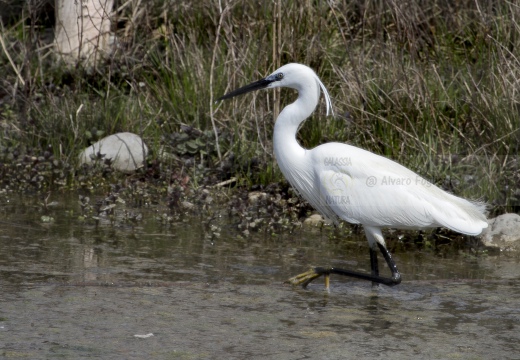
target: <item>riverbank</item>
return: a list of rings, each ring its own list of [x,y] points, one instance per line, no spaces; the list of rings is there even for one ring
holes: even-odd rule
[[[155,2],[144,8],[125,7],[116,13],[118,21],[114,33],[118,41],[117,51],[96,69],[67,69],[54,59],[49,34],[53,20],[38,8],[4,20],[2,38],[6,46],[0,56],[0,72],[5,75],[0,81],[0,184],[2,193],[33,193],[45,198],[49,193],[66,191],[102,195],[123,191],[134,194],[137,203],[162,202],[174,212],[182,211],[182,202],[199,203],[209,196],[216,199],[215,186],[227,182],[227,197],[237,196],[247,202],[247,192],[262,191],[296,205],[294,210],[279,211],[291,220],[307,217],[311,209],[291,193],[272,156],[272,129],[276,113],[295,96],[289,89],[276,96],[265,93],[216,104],[212,100],[229,90],[259,78],[286,62],[302,62],[314,68],[331,93],[336,117],[325,117],[323,105],[299,132],[299,140],[305,148],[331,141],[347,142],[398,161],[444,189],[464,197],[484,200],[490,204],[491,215],[518,211],[520,200],[519,137],[520,119],[518,96],[520,63],[514,52],[520,45],[520,32],[514,20],[520,16],[518,8],[509,3],[481,6],[472,0],[452,5],[443,2],[381,3],[368,5],[364,2],[305,4],[289,1],[278,7],[249,0],[230,4],[225,11],[214,4],[182,2],[169,3]],[[103,160],[92,166],[78,165],[78,152],[101,138],[122,130],[140,134],[151,149],[145,166],[133,175],[116,174]]]

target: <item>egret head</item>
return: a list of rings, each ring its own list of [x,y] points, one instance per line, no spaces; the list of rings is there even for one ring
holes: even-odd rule
[[[319,86],[323,92],[326,100],[327,108],[327,116],[332,109],[332,104],[328,92],[323,84],[314,71],[308,67],[304,65],[296,63],[291,63],[283,66],[264,78],[249,84],[245,86],[230,92],[216,100],[218,101],[228,99],[233,97],[251,92],[256,90],[280,87],[287,87],[302,91],[304,87],[314,84]],[[319,88],[316,89],[319,93]]]

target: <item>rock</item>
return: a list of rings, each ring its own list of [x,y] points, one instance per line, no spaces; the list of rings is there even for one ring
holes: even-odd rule
[[[323,226],[331,226],[334,224],[332,220],[323,217],[321,214],[316,213],[311,215],[303,221],[303,225],[308,226],[316,226],[314,227]]]
[[[253,205],[257,203],[261,200],[263,200],[267,198],[268,194],[264,192],[254,191],[253,191],[248,194],[248,200],[249,204]]]
[[[520,215],[512,213],[508,213],[499,216],[493,219],[488,220],[489,226],[482,232],[482,241],[485,246],[500,249],[501,251],[508,250],[520,250]]]
[[[195,205],[193,203],[186,201],[182,201],[181,204],[183,208],[190,211],[195,209]]]
[[[309,226],[322,226],[325,222],[325,220],[322,215],[318,214],[313,214],[304,220],[303,224]]]
[[[143,166],[143,163],[148,153],[148,149],[140,137],[135,134],[126,132],[114,134],[104,138],[82,151],[79,157],[81,164],[86,163],[90,163],[97,159],[99,154],[104,155],[103,159],[111,159],[113,168],[121,172],[130,173]]]

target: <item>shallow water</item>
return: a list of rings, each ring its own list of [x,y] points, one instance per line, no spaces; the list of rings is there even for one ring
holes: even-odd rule
[[[289,277],[306,270],[309,265],[331,265],[367,271],[370,263],[364,238],[338,239],[331,230],[297,229],[294,233],[277,235],[257,233],[244,238],[225,217],[216,222],[221,228],[219,240],[208,240],[197,217],[187,217],[167,226],[154,219],[154,209],[142,210],[144,219],[136,224],[123,223],[95,225],[79,221],[73,206],[60,204],[49,213],[56,221],[43,222],[41,206],[3,204],[0,226],[0,358],[53,359],[57,358],[186,359],[407,359],[520,359],[520,259],[517,255],[477,256],[454,252],[441,257],[429,251],[395,251],[394,256],[403,277],[403,283],[395,287],[373,287],[367,282],[332,276],[330,293],[324,291],[322,280],[317,280],[306,289],[293,288],[283,283]]]

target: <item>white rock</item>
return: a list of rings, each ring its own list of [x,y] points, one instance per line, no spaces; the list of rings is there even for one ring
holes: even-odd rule
[[[187,210],[193,210],[195,209],[195,205],[193,203],[186,201],[182,201],[181,203],[182,207],[186,209]]]
[[[320,214],[318,213],[314,213],[307,218],[303,221],[303,225],[307,226],[318,227],[325,226],[329,226],[333,225],[333,221],[324,217]]]
[[[248,200],[249,204],[253,205],[257,203],[261,200],[263,200],[267,198],[268,196],[268,194],[264,192],[254,191],[253,191],[248,194]]]
[[[318,214],[313,214],[311,215],[305,219],[303,223],[304,225],[313,226],[320,226],[324,224],[325,222],[325,220],[322,215]]]
[[[96,159],[99,153],[104,155],[103,159],[111,159],[113,168],[122,172],[130,173],[143,166],[144,161],[148,153],[148,148],[141,138],[135,134],[126,132],[114,134],[104,138],[82,151],[79,157],[81,164],[86,163],[90,163]]]
[[[520,215],[512,213],[508,213],[499,216],[493,219],[488,220],[489,226],[482,232],[482,241],[485,246],[498,248],[501,250],[520,250]]]

